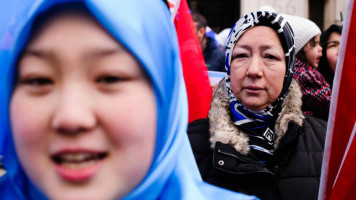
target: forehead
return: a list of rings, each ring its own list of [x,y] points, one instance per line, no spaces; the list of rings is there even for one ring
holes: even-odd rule
[[[125,50],[95,19],[89,12],[74,12],[70,10],[68,12],[64,11],[48,15],[45,20],[38,21],[34,28],[29,42],[23,51],[22,57],[37,55],[37,58],[49,59],[58,61],[66,61],[81,58],[79,59],[89,58],[92,60],[95,58],[103,58],[103,55],[113,55],[112,52],[123,54],[127,54]],[[89,59],[84,60],[89,61]]]
[[[276,44],[280,44],[278,45],[282,46],[279,38],[277,32],[273,29],[267,26],[255,26],[246,31],[237,41],[237,44],[245,43],[256,44],[262,43],[267,44],[267,43],[272,44],[270,43]]]
[[[335,39],[339,39],[340,41],[341,35],[341,34],[337,32],[332,32],[329,37],[329,40]]]
[[[54,42],[60,38],[65,38],[65,42],[73,38],[80,36],[81,40],[83,40],[90,36],[93,38],[87,38],[95,41],[99,39],[101,35],[109,38],[115,41],[111,36],[96,20],[90,13],[80,10],[63,10],[52,13],[38,16],[34,24],[29,44],[34,41],[41,39],[42,40],[50,38],[51,40],[48,42]]]
[[[196,29],[198,28],[199,24],[198,22],[194,22],[194,25]]]

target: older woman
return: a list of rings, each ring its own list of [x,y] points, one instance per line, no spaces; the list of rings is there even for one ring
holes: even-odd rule
[[[233,190],[255,195],[263,199],[317,199],[326,125],[325,121],[311,117],[305,118],[301,110],[301,100],[302,94],[298,83],[292,79],[295,54],[293,33],[289,24],[278,14],[263,11],[261,12],[254,12],[244,16],[234,25],[228,39],[226,54],[226,78],[220,82],[214,94],[208,119],[199,119],[189,124],[188,133],[198,166],[204,180],[213,184]]]

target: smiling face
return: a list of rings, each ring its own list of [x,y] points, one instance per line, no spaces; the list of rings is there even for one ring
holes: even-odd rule
[[[307,64],[313,67],[318,67],[319,61],[322,55],[322,48],[320,45],[320,34],[317,35],[303,47],[304,52],[305,52]]]
[[[271,28],[264,26],[256,26],[245,32],[237,42],[232,52],[231,65],[231,88],[234,94],[245,107],[251,110],[257,111],[265,108],[277,99],[281,92],[286,71],[286,65],[284,52],[280,41],[275,31]]]
[[[341,34],[337,32],[332,32],[329,37],[326,47],[326,56],[329,64],[332,71],[335,72],[339,48],[341,38]]]
[[[108,34],[91,16],[83,13],[62,13],[51,19],[33,36],[19,60],[18,69],[18,79],[13,94],[10,107],[11,123],[15,145],[19,159],[26,173],[38,188],[50,199],[115,199],[120,198],[127,194],[141,182],[150,168],[154,153],[156,132],[156,106],[154,92],[148,79],[137,60]]]

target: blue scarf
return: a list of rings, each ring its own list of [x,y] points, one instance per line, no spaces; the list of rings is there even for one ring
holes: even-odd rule
[[[226,59],[225,63],[226,73],[225,81],[227,90],[230,98],[230,108],[233,122],[236,126],[244,131],[249,137],[249,144],[253,153],[260,162],[266,162],[270,156],[274,155],[274,138],[275,140],[274,125],[282,106],[283,102],[289,88],[293,74],[293,68],[295,60],[294,51],[294,34],[289,24],[279,15],[275,13],[267,11],[259,11],[257,12],[253,12],[242,17],[236,23],[231,30],[226,43]],[[230,83],[230,67],[232,51],[236,43],[242,34],[254,26],[267,26],[273,29],[277,32],[282,44],[285,55],[286,65],[286,73],[282,90],[278,98],[264,110],[258,111],[253,111],[246,108],[234,95]]]
[[[175,29],[170,19],[169,11],[163,1],[151,0],[84,0],[84,4],[92,14],[113,37],[130,51],[139,62],[150,78],[157,104],[157,132],[155,152],[151,167],[143,181],[123,199],[253,199],[251,197],[221,189],[203,182],[196,165],[186,132],[188,116],[187,100],[180,59]],[[26,10],[22,18],[17,21],[17,30],[14,36],[14,45],[10,52],[7,56],[2,57],[3,61],[10,61],[7,65],[1,66],[0,81],[0,128],[0,153],[3,157],[3,165],[7,172],[0,180],[0,199],[34,199],[38,200],[47,199],[35,186],[24,172],[16,154],[9,121],[9,104],[13,88],[16,71],[16,60],[28,41],[34,19],[40,14],[61,3],[71,1],[67,0],[39,0],[33,2],[32,6]],[[2,2],[0,6],[0,15],[6,13],[2,11],[7,9],[8,2]]]

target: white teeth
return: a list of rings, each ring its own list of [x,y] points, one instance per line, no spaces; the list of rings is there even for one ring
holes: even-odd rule
[[[90,158],[96,158],[96,155],[95,154],[85,153],[66,153],[61,155],[60,154],[60,159],[61,157],[62,161],[67,162],[72,162],[70,161],[78,162],[83,161]]]
[[[91,160],[87,161],[78,163],[68,162],[63,162],[62,164],[63,166],[68,168],[71,169],[77,169],[84,168],[91,165],[96,163],[99,160]]]
[[[62,153],[58,155],[56,155],[52,157],[53,161],[60,165],[64,166],[68,168],[75,169],[83,168],[94,164],[98,162],[106,157],[106,153],[99,153],[79,152],[65,152],[67,153]]]

